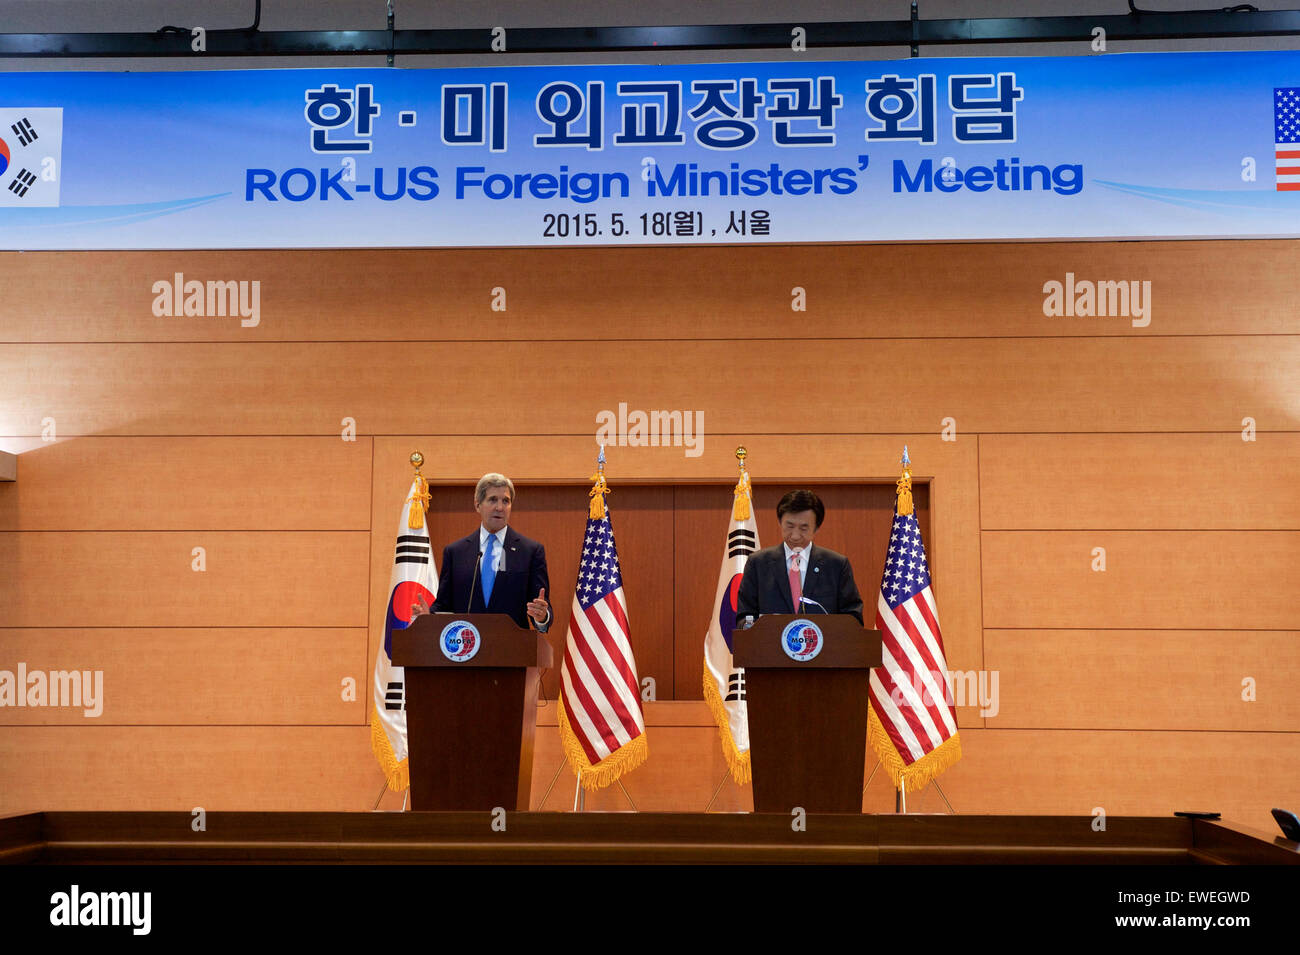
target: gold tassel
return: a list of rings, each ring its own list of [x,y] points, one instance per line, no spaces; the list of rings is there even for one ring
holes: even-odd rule
[[[417,471],[416,478],[418,485],[417,493],[410,498],[410,507],[408,517],[408,529],[422,529],[424,525],[424,515],[430,505],[431,499],[426,480]]]
[[[897,515],[906,516],[913,514],[913,498],[912,494],[910,466],[905,465],[901,476],[896,483],[897,493]]]
[[[562,749],[581,786],[588,791],[594,791],[611,785],[625,773],[635,769],[645,762],[648,756],[647,734],[644,730],[640,735],[594,765],[590,763],[568,720],[562,697],[557,697],[557,718]]]
[[[750,751],[740,752],[735,744],[726,710],[716,683],[705,660],[703,674],[703,684],[704,696],[718,728],[724,756],[733,779],[739,785],[749,784],[752,780]]]
[[[598,473],[591,478],[595,483],[589,494],[591,498],[589,512],[591,519],[604,519],[606,512],[604,496],[610,492],[605,480],[603,473]]]
[[[735,501],[733,507],[733,520],[744,522],[750,519],[752,511],[751,486],[748,472],[742,470],[740,478],[734,490]]]

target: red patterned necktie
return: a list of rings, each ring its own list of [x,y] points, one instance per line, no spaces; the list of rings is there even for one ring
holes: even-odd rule
[[[794,613],[799,613],[802,593],[800,574],[800,552],[794,552],[790,559],[789,582]]]

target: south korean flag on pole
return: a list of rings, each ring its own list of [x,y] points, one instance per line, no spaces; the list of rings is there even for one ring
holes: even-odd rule
[[[60,203],[60,186],[62,131],[62,108],[26,108],[0,107],[0,208],[31,207],[57,207]]]
[[[372,750],[392,790],[401,791],[409,787],[404,669],[392,664],[392,633],[406,628],[411,622],[411,608],[420,598],[432,607],[437,593],[438,575],[425,518],[429,497],[426,481],[417,473],[400,513],[384,628],[384,639],[377,652],[373,683],[371,733]]]
[[[715,597],[713,613],[705,636],[703,685],[704,695],[719,729],[724,755],[733,778],[740,786],[751,782],[751,770],[744,669],[734,666],[732,630],[736,627],[738,590],[748,558],[758,547],[758,533],[753,511],[751,482],[744,463],[745,450],[741,448],[736,452],[740,462],[740,478],[734,490],[733,508]]]

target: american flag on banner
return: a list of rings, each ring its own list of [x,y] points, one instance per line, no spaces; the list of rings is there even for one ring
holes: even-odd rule
[[[379,762],[391,789],[399,791],[409,788],[407,732],[404,686],[404,669],[393,665],[391,657],[393,633],[409,626],[412,608],[419,596],[431,607],[436,597],[438,577],[425,518],[429,497],[425,480],[417,473],[400,514],[384,629],[384,638],[377,654],[373,682],[371,730],[372,751]]]
[[[926,557],[912,501],[910,463],[904,448],[903,473],[897,484],[896,507],[878,601],[875,626],[882,633],[882,666],[871,671],[869,690],[868,740],[897,789],[905,783],[907,792],[918,791],[961,756],[953,697]]]
[[[561,690],[558,720],[564,753],[584,789],[595,790],[609,785],[644,761],[648,752],[636,665],[630,643],[630,631],[617,551],[605,499],[604,454],[602,447],[590,505],[561,672]]]
[[[1275,131],[1276,191],[1300,191],[1300,88],[1276,88],[1274,103]]]
[[[734,490],[733,508],[710,623],[705,637],[703,686],[705,699],[719,728],[724,755],[734,780],[741,785],[751,782],[751,770],[744,669],[734,666],[732,651],[732,632],[736,623],[738,589],[748,557],[759,547],[757,528],[753,513],[751,485],[741,456],[741,477]]]

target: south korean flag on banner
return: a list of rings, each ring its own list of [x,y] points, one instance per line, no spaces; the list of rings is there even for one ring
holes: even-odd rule
[[[409,788],[404,668],[392,665],[392,634],[410,625],[412,607],[420,597],[430,606],[434,605],[438,583],[438,577],[425,518],[429,497],[425,480],[417,473],[400,513],[382,643],[377,652],[373,683],[371,731],[371,746],[391,789],[401,791]]]
[[[60,203],[61,154],[62,138],[62,108],[20,108],[0,106],[0,208],[29,207],[57,207]]]

